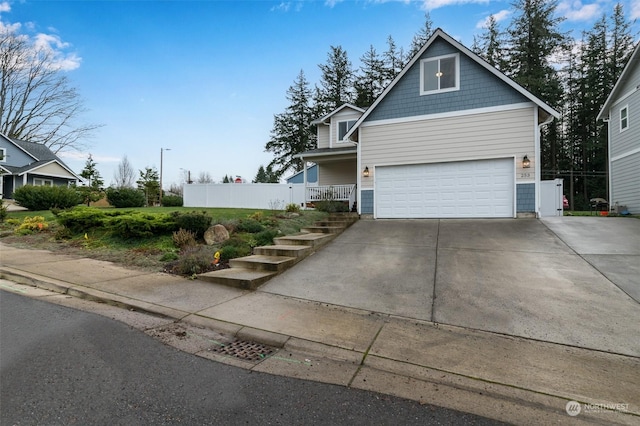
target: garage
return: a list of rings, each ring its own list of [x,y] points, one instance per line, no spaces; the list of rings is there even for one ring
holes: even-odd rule
[[[514,216],[515,167],[513,158],[427,164],[388,166],[376,166],[375,171],[375,210],[377,218],[493,218]]]

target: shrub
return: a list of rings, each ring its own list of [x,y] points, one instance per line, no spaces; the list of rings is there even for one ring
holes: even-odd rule
[[[142,190],[131,188],[113,188],[111,187],[106,189],[106,197],[109,204],[117,208],[124,208],[143,207],[145,204],[145,196]]]
[[[0,223],[4,222],[6,219],[8,214],[7,210],[7,206],[5,205],[2,199],[0,199]]]
[[[257,220],[252,218],[243,219],[239,220],[236,226],[236,230],[239,232],[256,233],[260,232],[264,230],[264,226]]]
[[[148,238],[155,235],[167,234],[175,229],[175,224],[170,216],[165,214],[152,214],[132,211],[125,214],[115,215],[106,219],[103,225],[108,228],[115,234],[124,239],[137,239]]]
[[[268,229],[255,234],[255,238],[256,246],[264,246],[273,244],[273,239],[278,235],[279,231],[274,229]]]
[[[82,198],[75,188],[69,188],[61,186],[41,186],[25,185],[15,190],[12,197],[22,206],[30,210],[47,210],[53,208],[62,208],[60,209],[70,208],[79,204],[82,202]]]
[[[170,272],[182,275],[190,276],[192,275],[206,272],[212,269],[214,255],[211,249],[205,246],[194,246],[186,249],[179,258],[179,259],[166,267]]]
[[[29,231],[25,233],[39,232],[47,229],[48,225],[43,216],[36,216],[32,217],[25,217],[23,221],[16,229],[16,233],[24,233],[27,231]]]
[[[291,213],[299,213],[301,209],[299,205],[295,203],[291,203],[286,205],[286,212]]]
[[[247,256],[251,254],[252,248],[249,242],[245,241],[239,237],[235,236],[221,243],[220,255],[221,253],[221,260],[225,261],[233,258]]]
[[[173,232],[172,237],[173,242],[175,246],[181,249],[196,245],[195,234],[191,231],[186,230],[181,228],[177,231]]]
[[[59,224],[67,228],[74,233],[81,233],[86,232],[92,229],[104,226],[107,215],[104,211],[99,209],[86,207],[77,207],[73,209],[59,212],[56,218]]]
[[[177,228],[182,228],[185,230],[193,232],[197,238],[203,238],[205,232],[211,225],[212,221],[212,217],[205,212],[196,212],[195,211],[186,213],[174,212],[172,215],[175,221]]]
[[[325,200],[314,203],[317,210],[329,213],[340,212],[348,212],[349,210],[348,206],[344,203],[340,201]]]
[[[162,205],[166,207],[182,207],[183,205],[183,199],[181,196],[173,195],[162,196]]]

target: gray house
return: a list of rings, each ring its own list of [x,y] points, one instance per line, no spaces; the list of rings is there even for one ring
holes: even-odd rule
[[[314,161],[318,166],[318,186],[308,188],[307,201],[327,191],[336,191],[333,199],[343,199],[356,206],[359,213],[377,218],[490,218],[540,214],[540,129],[559,116],[557,112],[438,28],[427,42],[366,111],[347,104],[313,123],[318,125],[318,148],[299,155],[304,161]]]
[[[610,205],[614,208],[626,207],[628,211],[635,214],[640,213],[640,174],[638,170],[640,159],[640,43],[636,48],[600,112],[598,118],[608,123],[608,141],[609,197]]]
[[[0,185],[1,191],[0,198],[11,199],[14,191],[23,185],[39,185],[52,186],[56,185],[69,186],[77,183],[83,179],[77,175],[45,145],[12,139],[0,132]]]

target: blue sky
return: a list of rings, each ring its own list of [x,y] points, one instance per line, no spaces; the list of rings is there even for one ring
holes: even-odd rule
[[[61,153],[65,162],[79,174],[91,152],[107,185],[112,181],[117,166],[125,154],[136,171],[149,167],[160,168],[160,148],[168,149],[163,156],[164,187],[183,181],[184,170],[190,170],[193,178],[206,171],[217,182],[225,175],[240,175],[248,181],[253,179],[260,165],[267,165],[274,157],[263,148],[270,137],[274,115],[282,112],[287,105],[286,92],[302,68],[312,86],[319,82],[318,64],[325,63],[330,46],[342,45],[355,68],[359,65],[359,58],[372,44],[380,54],[385,50],[387,37],[391,35],[398,46],[409,47],[412,37],[424,24],[424,13],[429,11],[433,23],[469,47],[480,32],[482,24],[491,13],[507,24],[513,12],[509,1],[481,0],[460,0],[392,1],[376,0],[279,1],[43,1],[22,0],[0,2],[0,26],[11,26],[56,51],[74,87],[79,90],[89,111],[83,115],[83,121],[102,124],[83,151]],[[561,28],[577,37],[605,13],[609,15],[615,2],[606,0],[560,1],[560,12],[567,19]],[[628,18],[640,17],[640,0],[622,2]]]

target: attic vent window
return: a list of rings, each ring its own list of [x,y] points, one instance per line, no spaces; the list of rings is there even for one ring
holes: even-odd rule
[[[625,130],[629,127],[628,110],[628,106],[625,105],[620,111],[620,130],[621,132]]]
[[[340,121],[338,124],[338,142],[342,142],[344,137],[351,128],[355,124],[357,120],[350,120],[348,121]]]
[[[454,54],[425,59],[420,62],[420,94],[425,95],[450,91],[459,90],[459,54]]]

